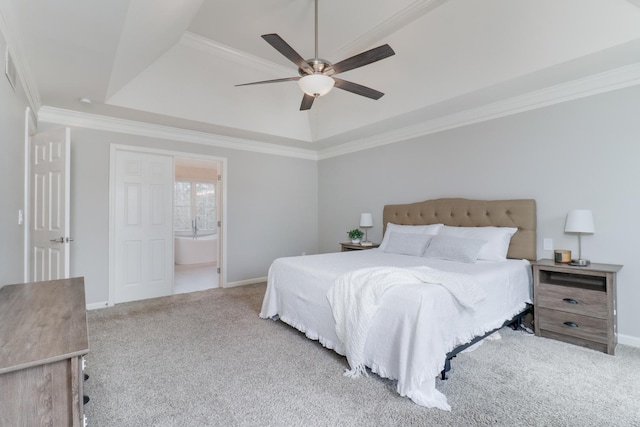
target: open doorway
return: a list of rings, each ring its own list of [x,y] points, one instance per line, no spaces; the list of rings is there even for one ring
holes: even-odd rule
[[[173,218],[174,240],[174,294],[198,291],[220,286],[220,212],[221,199],[220,194],[221,166],[222,162],[199,158],[175,157],[174,204]]]
[[[191,288],[175,286],[175,263],[174,248],[175,240],[174,223],[175,207],[173,203],[176,179],[176,159],[185,159],[187,170],[191,173],[201,165],[211,166],[206,161],[216,165],[215,178],[208,178],[215,183],[216,245],[215,265],[208,262],[209,274],[199,288],[224,287],[226,283],[226,235],[225,230],[226,206],[226,158],[149,148],[112,144],[110,157],[109,274],[109,305],[124,302],[144,299],[197,290],[193,271],[190,278],[184,279]],[[198,270],[199,264],[184,264],[184,270]],[[177,275],[180,280],[188,275]],[[188,178],[198,180],[197,176]]]

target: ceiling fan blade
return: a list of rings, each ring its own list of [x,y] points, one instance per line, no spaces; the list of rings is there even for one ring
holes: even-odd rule
[[[391,47],[387,44],[380,46],[351,57],[337,63],[333,65],[334,74],[336,74],[344,72],[367,65],[394,55],[395,53]]]
[[[292,77],[288,78],[285,78],[277,79],[262,81],[248,83],[240,84],[235,85],[235,87],[242,86],[253,85],[269,83],[273,83],[289,81],[296,81],[300,79],[300,77]]]
[[[267,34],[260,36],[279,52],[284,56],[303,70],[308,74],[313,74],[314,72],[313,68],[288,44],[277,34],[273,33],[274,34]]]
[[[335,86],[343,90],[347,91],[376,100],[382,97],[384,93],[378,91],[365,86],[333,77],[335,82]]]
[[[312,106],[315,99],[315,97],[305,94],[304,94],[300,109],[300,111],[309,110]]]

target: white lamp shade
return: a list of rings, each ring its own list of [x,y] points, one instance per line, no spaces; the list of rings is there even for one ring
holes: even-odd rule
[[[366,228],[369,227],[373,227],[373,223],[372,214],[370,213],[362,213],[360,219],[360,227]]]
[[[314,73],[316,74],[307,75],[303,77],[298,80],[298,84],[302,91],[308,95],[316,97],[325,95],[330,92],[336,82],[331,77],[318,73]]]
[[[595,231],[592,210],[573,210],[568,213],[565,228],[565,232],[586,233],[594,233]]]

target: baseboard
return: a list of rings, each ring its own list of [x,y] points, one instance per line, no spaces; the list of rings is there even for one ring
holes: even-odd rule
[[[108,302],[101,302],[97,303],[87,304],[86,307],[87,310],[92,310],[105,308],[109,306]]]
[[[226,283],[223,287],[226,288],[248,285],[253,284],[266,282],[267,281],[267,277],[262,277],[260,278],[248,279],[246,280]]]
[[[640,338],[638,337],[631,336],[622,334],[618,334],[618,343],[621,344],[630,346],[638,348],[640,348]]]
[[[228,283],[223,288],[229,288],[248,285],[259,283],[263,283],[267,281],[267,277],[261,277],[257,278],[240,281]],[[105,308],[110,306],[108,302],[99,302],[97,303],[87,304],[86,307],[87,310],[92,310]]]

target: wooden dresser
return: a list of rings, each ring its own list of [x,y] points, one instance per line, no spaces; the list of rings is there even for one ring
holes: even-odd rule
[[[8,285],[0,289],[0,426],[83,426],[84,421],[83,402],[83,356],[89,352],[84,282],[83,277],[51,281]]]
[[[563,264],[557,264],[552,260],[539,260],[533,263],[534,293],[534,319],[536,335],[559,340],[586,347],[613,355],[617,341],[616,318],[616,274],[623,267],[619,265],[593,263],[585,268]]]

